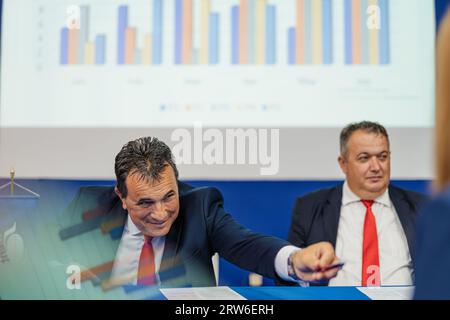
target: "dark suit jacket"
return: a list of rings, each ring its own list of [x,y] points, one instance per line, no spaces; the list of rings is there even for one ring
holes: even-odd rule
[[[318,242],[325,241],[330,242],[335,248],[341,208],[343,183],[335,187],[327,189],[323,189],[298,198],[292,213],[292,219],[288,239],[291,243],[302,248]],[[414,262],[414,250],[413,243],[415,231],[415,220],[419,205],[424,198],[422,194],[404,190],[390,185],[389,190],[390,199],[393,203],[406,236],[412,259]],[[282,284],[289,285],[291,284],[282,282]]]
[[[416,276],[416,282],[415,299],[450,299],[450,188],[443,192],[432,201],[425,206],[419,215],[417,225],[415,272]]]
[[[238,224],[223,208],[223,199],[221,193],[214,187],[195,188],[179,181],[179,191],[180,209],[179,214],[166,237],[164,251],[159,274],[162,287],[199,286],[216,286],[211,258],[217,251],[222,258],[244,269],[272,278],[277,278],[274,266],[275,256],[283,246],[290,244],[283,240],[255,233]],[[72,223],[83,220],[81,215],[92,215],[88,222],[93,221],[93,229],[103,222],[123,218],[124,223],[128,213],[122,209],[120,200],[114,193],[113,187],[82,187],[77,196],[68,209],[69,213],[73,218]],[[62,230],[59,235],[63,239],[70,236],[70,231]]]

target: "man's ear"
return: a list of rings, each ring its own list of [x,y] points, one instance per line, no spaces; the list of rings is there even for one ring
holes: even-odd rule
[[[341,154],[338,158],[338,162],[340,167],[342,171],[346,176],[347,173],[347,162],[344,156],[342,155]]]
[[[127,209],[125,202],[125,198],[121,195],[123,194],[118,190],[117,185],[114,189],[115,192],[120,199],[122,203],[122,206],[124,210],[128,210]]]

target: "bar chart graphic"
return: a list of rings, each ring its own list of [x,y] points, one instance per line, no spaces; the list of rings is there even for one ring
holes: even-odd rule
[[[94,41],[90,41],[90,27],[90,6],[79,6],[79,19],[78,26],[74,25],[71,27],[67,26],[61,29],[60,38],[60,65],[77,65],[81,64],[92,65],[103,65],[106,61],[106,34],[97,34]]]
[[[332,21],[332,0],[296,0],[296,26],[288,29],[288,62],[290,65],[301,64],[330,64],[333,62],[332,45]]]
[[[231,11],[231,45],[232,49],[231,58],[232,65],[261,64],[275,64],[277,60],[276,47],[276,14],[277,16],[276,6],[268,3],[267,0],[240,0],[239,5],[232,6]]]
[[[174,61],[176,65],[203,64],[219,64],[219,31],[220,17],[219,13],[211,11],[211,0],[203,0],[199,1],[187,0],[175,0],[175,33],[174,38],[175,44]],[[195,21],[199,22],[198,28],[195,28]]]
[[[92,5],[80,5],[79,26],[75,28],[69,25],[61,29],[59,61],[61,65],[169,65],[304,65],[385,65],[391,63],[390,6],[389,0],[344,0],[337,2],[330,0],[287,0],[283,3],[272,0],[235,0],[226,4],[215,0],[142,0],[141,6],[116,3],[108,12],[106,17],[92,11]],[[101,26],[96,28],[91,16],[101,21]],[[92,29],[101,29],[103,33],[93,34]],[[107,48],[107,39],[113,40]],[[135,21],[137,15],[140,24]]]
[[[162,56],[163,8],[163,0],[152,0],[153,10],[152,18],[149,22],[149,27],[152,27],[152,33],[145,33],[144,36],[142,48],[138,48],[137,42],[138,32],[137,28],[129,25],[129,7],[126,5],[121,5],[118,9],[117,52],[117,63],[120,65],[130,65],[134,64],[151,65],[158,65],[162,63]]]
[[[344,5],[345,37],[345,65],[385,65],[391,63],[390,59],[389,14],[389,0],[345,0]]]

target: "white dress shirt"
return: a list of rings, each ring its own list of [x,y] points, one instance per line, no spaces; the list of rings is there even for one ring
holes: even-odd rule
[[[144,237],[142,233],[132,221],[129,215],[128,216],[116,256],[111,277],[113,279],[119,283],[126,284],[137,284],[137,279],[140,256],[144,242]],[[152,237],[152,244],[154,253],[156,280],[158,285],[161,283],[158,275],[163,253],[164,251],[165,237]]]
[[[111,276],[111,280],[119,285],[122,284],[137,284],[137,278],[140,256],[144,241],[144,237],[141,231],[138,229],[129,216],[128,216],[116,256]],[[281,278],[289,281],[293,279],[289,278],[287,264],[289,255],[294,251],[300,249],[294,246],[284,246],[277,254],[274,262],[276,272]],[[154,252],[155,262],[155,268],[157,284],[160,285],[160,280],[158,274],[164,250],[165,237],[154,237],[152,240],[152,244]]]
[[[382,195],[375,200],[372,206],[372,210],[376,220],[379,249],[380,271],[381,285],[411,285],[413,274],[412,262],[406,237],[395,209],[389,197],[388,188]],[[335,250],[337,257],[345,262],[343,269],[338,273],[337,277],[330,280],[329,286],[361,286],[362,253],[363,233],[363,228],[366,211],[366,208],[359,197],[354,194],[350,189],[347,182],[344,182],[343,189],[342,204],[341,209]]]

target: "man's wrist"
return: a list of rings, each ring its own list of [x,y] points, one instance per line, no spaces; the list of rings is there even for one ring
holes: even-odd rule
[[[293,262],[293,258],[296,253],[300,251],[301,250],[295,250],[289,255],[288,260],[288,264],[287,268],[289,277],[296,281],[303,281],[297,275],[295,271],[295,267]]]

